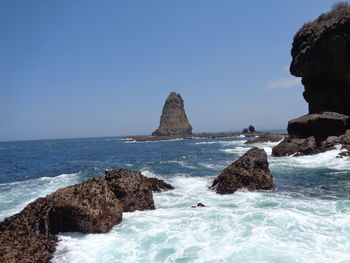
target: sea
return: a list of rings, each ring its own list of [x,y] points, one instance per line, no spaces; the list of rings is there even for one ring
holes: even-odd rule
[[[82,182],[90,178],[103,175],[106,169],[124,168],[141,171],[144,176],[161,178],[174,186],[175,190],[154,194],[156,209],[149,211],[139,211],[123,214],[123,221],[104,234],[59,233],[60,240],[52,262],[56,263],[119,262],[182,262],[303,263],[350,263],[350,158],[337,158],[340,148],[313,156],[276,158],[271,156],[272,148],[278,143],[243,144],[251,138],[241,137],[219,138],[203,138],[150,142],[136,142],[131,139],[110,137],[101,138],[68,139],[7,142],[0,142],[0,221],[22,210],[27,204],[60,188]],[[278,189],[271,191],[261,191],[249,192],[243,189],[228,195],[219,195],[208,188],[219,173],[253,146],[264,149],[267,153],[271,172]],[[208,207],[190,208],[200,202]]]

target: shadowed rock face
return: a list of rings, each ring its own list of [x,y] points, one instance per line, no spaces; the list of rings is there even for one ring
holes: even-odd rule
[[[349,120],[349,116],[333,112],[322,112],[324,113],[306,115],[289,121],[288,124],[288,134],[293,137],[302,138],[306,138],[312,136],[319,138],[326,138],[329,136],[338,136],[344,134],[348,127],[350,122]]]
[[[88,233],[103,233],[108,231],[116,224],[121,222],[122,218],[122,205],[109,188],[105,180],[92,179],[83,183],[63,188],[45,197],[40,198],[29,204],[20,212],[0,222],[0,262],[49,262],[53,255],[58,239],[53,235],[61,232],[76,231]]]
[[[305,99],[309,105],[309,113],[317,113],[327,111],[350,115],[350,17],[350,6],[346,3],[341,3],[333,7],[329,13],[323,14],[315,20],[304,25],[295,36],[291,53],[293,58],[290,67],[290,71],[294,76],[301,77],[305,90],[303,94]]]
[[[174,92],[172,92],[168,97],[163,107],[159,128],[155,130],[152,134],[154,136],[158,136],[181,135],[192,135],[192,127],[188,121],[187,117],[185,112],[183,98],[182,100],[181,95]]]
[[[109,188],[107,182],[103,180],[92,179],[83,183],[63,188],[58,190],[52,194],[36,200],[28,205],[19,213],[5,219],[0,225],[0,230],[24,230],[39,234],[56,234],[60,232],[106,233],[115,225],[121,222],[122,218],[122,205]]]
[[[220,194],[228,194],[233,193],[239,189],[244,188],[250,191],[257,190],[268,190],[276,188],[274,182],[273,184],[273,179],[270,173],[268,166],[267,156],[264,150],[254,147],[248,151],[236,161],[222,171],[220,175],[213,181],[211,188]]]

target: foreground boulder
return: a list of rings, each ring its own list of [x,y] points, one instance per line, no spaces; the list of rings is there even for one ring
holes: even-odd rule
[[[83,183],[63,188],[43,198],[39,198],[25,207],[22,211],[0,222],[0,262],[49,262],[53,255],[57,241],[56,233],[63,232],[104,233],[108,231],[115,225],[121,222],[122,218],[122,205],[109,188],[107,182],[102,179],[92,179]]]
[[[21,262],[32,263],[39,263],[50,262],[50,261],[55,251],[55,247],[58,241],[57,237],[52,235],[41,235],[33,233],[28,231],[20,230],[0,230],[0,262],[13,263]]]
[[[308,103],[310,114],[326,111],[336,112],[350,116],[350,77],[349,79],[350,71],[350,7],[348,3],[342,2],[334,6],[330,12],[321,15],[313,21],[304,25],[297,33],[294,37],[291,53],[292,57],[292,61],[290,67],[290,71],[294,76],[301,77],[305,90],[303,94],[305,99]]]
[[[132,212],[136,210],[151,210],[155,209],[153,197],[152,190],[154,190],[158,192],[164,190],[173,189],[172,186],[159,179],[153,178],[148,178],[142,175],[141,172],[128,170],[129,169],[119,169],[115,170],[110,170],[106,171],[106,179],[109,186],[115,195],[122,203],[124,212]]]
[[[250,191],[259,190],[268,190],[275,189],[275,185],[271,174],[269,170],[269,164],[267,160],[267,156],[264,150],[254,147],[246,152],[246,153],[233,163],[222,171],[220,175],[214,180],[210,188],[214,190],[220,194],[228,194],[233,193],[239,189],[244,188]]]
[[[163,107],[159,128],[155,130],[152,134],[154,136],[170,136],[174,135],[181,136],[192,135],[192,127],[189,122],[186,115],[184,107],[184,102],[180,94],[174,93],[176,92],[171,92],[166,101]]]
[[[324,112],[322,113],[305,115],[295,119],[288,121],[288,134],[293,137],[302,138],[307,138],[311,136],[318,138],[325,138],[329,136],[339,136],[345,133],[345,132],[349,126],[349,116],[333,112]]]
[[[123,169],[106,171],[106,177],[97,177],[82,183],[60,189],[46,197],[40,198],[29,204],[20,212],[0,222],[0,262],[49,262],[53,255],[58,240],[55,234],[62,232],[106,233],[115,225],[121,222],[122,218],[123,206],[128,211],[154,209],[152,190],[157,192],[172,189],[172,186],[159,179],[143,177],[140,172]]]
[[[283,136],[277,134],[267,133],[262,133],[264,134],[260,134],[259,137],[253,140],[248,140],[244,143],[247,144],[261,143],[268,142],[277,142],[282,140],[283,138]]]
[[[106,181],[95,179],[91,179],[83,183],[63,188],[43,198],[38,199],[28,205],[19,213],[5,219],[0,225],[0,230],[25,230],[39,234],[56,234],[60,232],[106,233],[115,225],[121,222],[122,218],[122,204],[110,189]]]

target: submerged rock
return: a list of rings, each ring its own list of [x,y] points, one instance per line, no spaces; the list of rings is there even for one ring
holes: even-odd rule
[[[201,203],[197,203],[197,205],[194,205],[190,207],[192,208],[203,207],[207,207],[205,204]]]
[[[283,136],[276,134],[268,133],[264,133],[260,135],[259,136],[259,137],[253,140],[248,140],[244,143],[247,144],[261,143],[268,142],[277,142],[282,140],[283,138]]]
[[[147,183],[152,191],[155,192],[160,192],[168,190],[173,190],[174,188],[173,186],[165,182],[164,181],[157,178],[146,178],[147,182]]]
[[[350,29],[350,5],[344,2],[336,4],[330,12],[321,15],[315,20],[304,25],[297,33],[294,37],[291,53],[292,57],[292,61],[290,67],[290,71],[294,76],[301,77],[305,90],[303,94],[305,99],[308,103],[310,114],[326,111],[336,112],[350,116],[350,77]]]
[[[166,101],[163,107],[159,128],[155,130],[152,134],[154,136],[166,136],[175,135],[184,136],[192,134],[192,127],[189,122],[186,115],[184,107],[184,102],[180,94],[173,92],[171,92]]]
[[[152,190],[157,192],[169,189],[173,189],[172,186],[159,179],[153,178],[148,178],[142,175],[141,172],[128,170],[129,169],[119,169],[115,170],[106,170],[106,179],[109,186],[116,196],[122,203],[124,212],[132,212],[136,210],[151,210],[155,209],[153,197]]]
[[[233,163],[222,171],[220,175],[214,180],[210,188],[214,190],[220,194],[228,194],[233,193],[239,189],[244,188],[250,191],[259,190],[268,190],[275,189],[275,185],[271,174],[269,170],[269,164],[267,160],[267,156],[264,150],[254,147],[246,152],[246,153]]]

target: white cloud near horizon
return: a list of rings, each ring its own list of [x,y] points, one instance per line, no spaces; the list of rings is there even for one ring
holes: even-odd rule
[[[293,76],[289,76],[287,77],[282,77],[274,81],[268,83],[266,89],[269,90],[276,90],[287,89],[299,86],[301,86],[301,78],[298,78]]]

